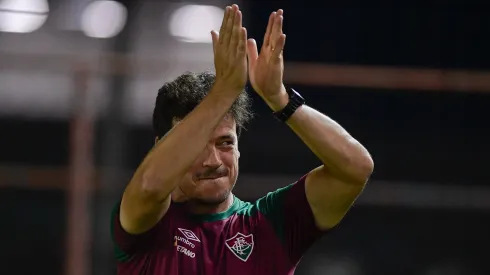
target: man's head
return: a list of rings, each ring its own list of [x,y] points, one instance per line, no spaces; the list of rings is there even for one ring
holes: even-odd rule
[[[238,159],[240,154],[238,150],[238,138],[246,123],[251,117],[249,96],[244,92],[237,99],[230,110],[228,115],[223,119],[214,132],[206,147],[184,177],[182,182],[175,192],[197,202],[207,204],[218,204],[226,200],[236,181],[238,174]],[[177,123],[193,110],[210,91],[215,80],[215,75],[209,72],[192,73],[187,72],[171,82],[165,83],[158,92],[153,117],[153,128],[157,139],[161,138]],[[182,144],[183,150],[186,145]]]

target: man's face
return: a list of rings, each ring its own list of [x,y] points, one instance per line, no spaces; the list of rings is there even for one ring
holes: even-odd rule
[[[233,188],[238,176],[238,163],[239,155],[237,139],[236,126],[234,119],[230,116],[226,116],[214,131],[205,148],[193,164],[184,177],[180,185],[174,192],[173,197],[184,197],[184,199],[193,200],[200,203],[209,204],[218,204],[226,200]]]

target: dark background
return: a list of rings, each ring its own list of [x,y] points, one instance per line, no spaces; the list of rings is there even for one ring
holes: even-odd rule
[[[490,19],[487,5],[464,4],[459,1],[267,1],[254,0],[242,3],[250,36],[261,40],[270,11],[281,7],[285,10],[286,60],[327,64],[449,69],[480,71],[490,70]],[[309,105],[323,112],[337,121],[368,148],[376,162],[371,184],[409,182],[415,189],[427,186],[477,188],[488,188],[488,159],[490,134],[487,114],[490,98],[487,93],[364,88],[301,86],[293,87],[304,95]],[[464,206],[442,207],[400,205],[356,205],[341,225],[310,251],[298,269],[297,274],[379,275],[384,274],[490,274],[490,270],[486,262],[490,243],[489,209],[469,209]],[[62,274],[64,265],[67,209],[65,191],[61,189],[33,189],[27,184],[28,180],[20,175],[16,178],[9,177],[0,192],[1,216],[6,217],[0,228],[1,239],[0,264],[8,274]],[[320,163],[288,128],[274,120],[266,105],[253,95],[256,117],[241,138],[241,173],[258,175],[301,175]],[[0,164],[36,167],[67,167],[69,160],[69,145],[70,121],[63,119],[39,119],[13,115],[0,116]],[[134,125],[121,121],[125,141],[123,169],[129,171],[134,169],[152,145],[153,137],[150,125]],[[104,150],[108,119],[100,118],[96,123],[95,164],[104,165]],[[94,253],[93,274],[104,274],[100,270],[115,270],[109,249]],[[335,270],[323,267],[322,272],[314,271],[314,266],[321,266],[322,261],[339,265],[347,260],[355,262],[361,271],[353,271],[346,267]],[[101,192],[95,196],[114,203],[114,197]],[[111,184],[120,192],[125,182]],[[107,211],[96,205],[92,211]]]

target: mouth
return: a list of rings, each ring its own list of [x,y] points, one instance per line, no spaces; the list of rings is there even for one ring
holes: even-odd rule
[[[225,177],[221,175],[219,176],[205,177],[197,179],[200,181],[205,180],[215,180],[223,177]]]

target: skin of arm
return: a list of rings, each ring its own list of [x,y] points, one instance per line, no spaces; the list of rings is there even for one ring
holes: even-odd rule
[[[136,170],[122,197],[119,216],[122,228],[130,234],[139,234],[149,230],[164,216],[170,205],[172,192],[179,184],[184,176],[195,160],[205,148],[214,130],[226,115],[234,102],[243,90],[247,81],[246,44],[247,35],[246,30],[242,26],[242,16],[236,4],[231,7],[227,7],[219,35],[217,32],[212,31],[213,47],[215,56],[216,80],[212,89],[196,108],[169,131],[156,145]]]
[[[289,126],[318,158],[322,161],[323,165],[311,171],[306,178],[306,195],[319,229],[328,229],[338,224],[363,189],[373,170],[373,161],[367,150],[334,120],[310,107],[303,105],[297,109],[287,122]],[[260,54],[258,52],[255,40],[248,41],[249,69],[251,82],[254,89],[270,107],[275,112],[281,110],[288,104],[289,96],[283,83],[283,74],[284,70],[283,51],[285,45],[286,37],[282,30],[284,10],[280,9],[271,14],[269,20]]]
[[[367,150],[334,120],[307,106],[301,106],[287,122],[290,127],[303,141],[318,158],[322,161],[323,165],[311,171],[306,178],[306,195],[319,229],[330,229],[339,223],[363,189],[374,168],[373,160]]]

